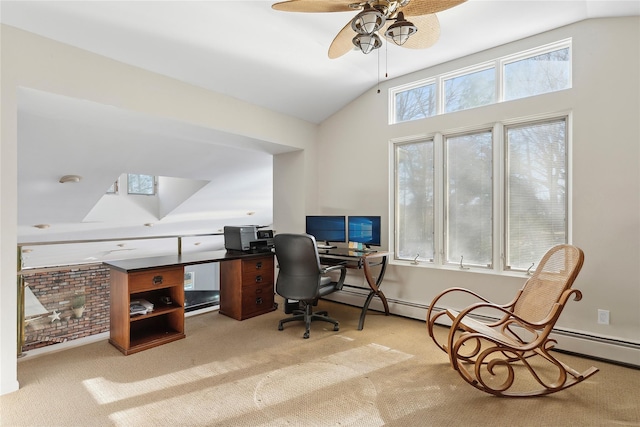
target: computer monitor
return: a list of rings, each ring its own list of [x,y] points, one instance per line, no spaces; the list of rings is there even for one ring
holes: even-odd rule
[[[381,216],[348,216],[348,242],[355,242],[363,244],[368,248],[370,246],[381,246]]]
[[[320,242],[324,241],[328,247],[331,242],[346,242],[346,227],[345,216],[329,215],[325,215],[323,216],[306,216],[306,233],[315,237],[316,241]]]

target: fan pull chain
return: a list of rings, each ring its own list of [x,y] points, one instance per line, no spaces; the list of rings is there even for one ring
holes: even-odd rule
[[[388,43],[389,42],[385,43],[385,79],[389,78],[388,77]],[[377,76],[377,92],[379,95],[380,91],[380,61],[379,48],[378,50],[378,59],[377,63],[378,67]]]
[[[377,53],[377,92],[379,95],[380,91],[380,53],[378,48]]]

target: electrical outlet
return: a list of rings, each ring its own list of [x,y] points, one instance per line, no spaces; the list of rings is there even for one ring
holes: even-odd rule
[[[610,314],[609,310],[598,309],[598,324],[603,324],[607,325],[609,324]]]

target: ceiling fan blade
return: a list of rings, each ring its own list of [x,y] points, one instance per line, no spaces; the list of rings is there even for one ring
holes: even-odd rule
[[[417,29],[417,32],[410,37],[401,47],[412,49],[425,49],[431,47],[438,41],[440,34],[440,26],[438,18],[435,14],[430,14],[428,15],[412,16],[410,20]],[[392,23],[387,22],[379,32],[383,35]],[[385,37],[386,41],[389,43],[395,43],[389,38]]]
[[[411,0],[408,5],[400,9],[404,13],[405,17],[427,15],[437,13],[451,8],[465,2],[467,0]]]
[[[300,12],[308,12],[312,13],[319,12],[344,12],[358,10],[351,7],[348,5],[359,2],[356,0],[290,0],[276,3],[272,5],[272,8],[279,11]]]
[[[351,27],[351,22],[350,20],[336,36],[332,42],[329,48],[328,55],[330,59],[335,59],[345,54],[354,48],[352,40],[355,35],[354,31]]]

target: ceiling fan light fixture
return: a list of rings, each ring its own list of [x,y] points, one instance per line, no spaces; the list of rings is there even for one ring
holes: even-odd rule
[[[396,45],[401,46],[409,39],[409,37],[417,32],[416,26],[412,23],[404,19],[404,14],[401,12],[399,12],[396,22],[390,26],[385,33],[385,37],[391,39]]]
[[[364,35],[369,35],[379,30],[386,23],[386,18],[383,13],[367,4],[362,12],[361,12],[352,20],[351,25],[352,28],[356,33]]]
[[[360,34],[356,35],[353,39],[353,44],[359,48],[364,54],[367,54],[374,50],[382,46],[382,42],[378,36],[379,35],[375,34]]]

